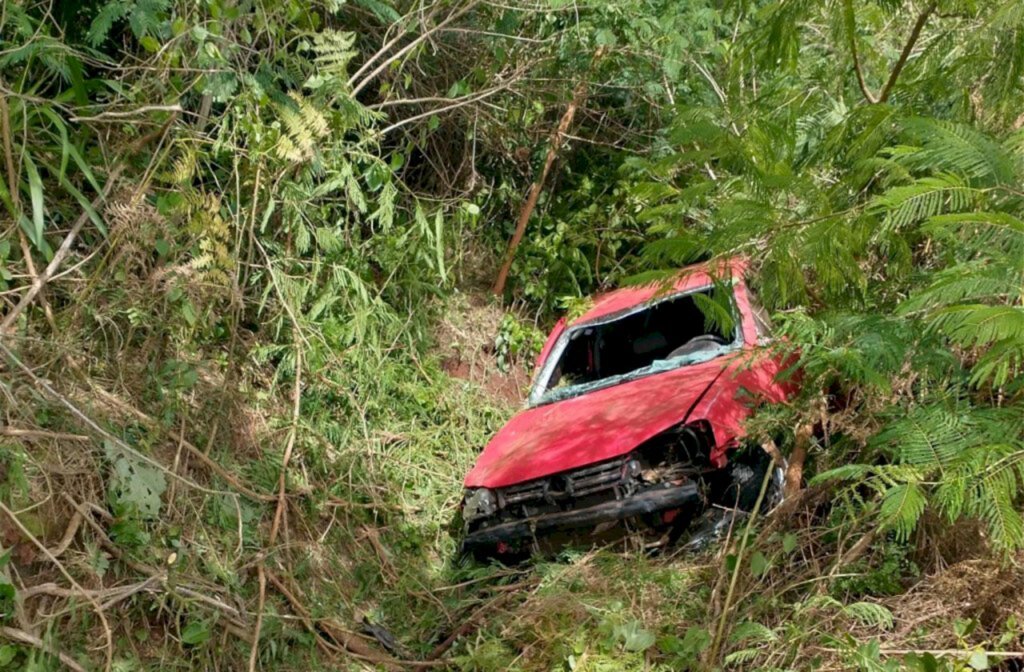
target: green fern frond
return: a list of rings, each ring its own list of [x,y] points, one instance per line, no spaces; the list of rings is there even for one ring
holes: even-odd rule
[[[708,250],[706,242],[696,235],[687,235],[656,240],[644,247],[643,256],[655,267],[676,266],[683,266],[694,262],[705,256]]]
[[[880,447],[887,446],[899,463],[924,467],[941,471],[949,467],[959,454],[972,444],[972,435],[976,428],[976,424],[968,413],[950,411],[937,403],[914,409],[885,427],[871,442]]]
[[[705,329],[709,331],[713,330],[723,334],[733,334],[735,329],[734,309],[731,292],[716,291],[711,295],[700,293],[691,295],[695,304],[704,316]]]
[[[959,174],[984,184],[1014,184],[1017,172],[1016,162],[1005,147],[984,133],[970,126],[936,119],[918,117],[906,120],[903,125],[910,140],[919,144],[920,149],[904,158],[906,162],[917,167],[926,167],[930,170]]]
[[[93,19],[86,34],[87,41],[95,47],[101,44],[107,37],[115,23],[127,16],[130,8],[127,2],[120,0],[115,0],[104,5]]]
[[[898,307],[897,312],[903,315],[930,309],[934,310],[967,301],[975,302],[1013,299],[1020,295],[1022,284],[1021,272],[1015,273],[1004,265],[985,260],[959,264],[935,274],[932,283],[915,293]]]
[[[979,193],[967,184],[960,176],[948,174],[923,177],[909,185],[895,187],[874,199],[869,205],[868,211],[883,217],[883,229],[888,232],[898,232],[943,213],[963,210],[972,206]]]
[[[974,364],[971,369],[970,382],[972,386],[980,387],[987,384],[997,388],[1005,386],[1013,381],[1018,380],[1024,373],[1024,342],[1017,339],[1008,339],[991,343]]]
[[[140,39],[157,31],[166,18],[166,13],[170,6],[170,0],[136,0],[128,17],[129,26],[136,39]]]
[[[882,498],[879,512],[880,522],[884,528],[893,530],[897,538],[902,541],[907,541],[912,533],[925,509],[927,501],[924,491],[918,483],[902,483],[889,489]]]
[[[313,62],[317,65],[317,79],[322,84],[329,83],[333,86],[347,86],[348,72],[348,65],[354,57],[358,55],[358,51],[354,49],[355,33],[330,30],[324,30],[314,36],[312,49],[314,54]]]
[[[763,648],[747,648],[734,651],[725,656],[723,660],[727,667],[738,666],[743,670],[750,662],[755,660],[764,653]]]
[[[283,125],[284,133],[280,134],[274,149],[280,158],[294,162],[311,161],[318,153],[317,141],[329,134],[330,126],[324,113],[316,104],[297,93],[292,92],[286,101],[276,106],[277,114]]]
[[[810,479],[810,484],[815,485],[832,481],[838,481],[859,480],[872,473],[875,470],[870,465],[858,464],[847,464],[818,473]]]
[[[967,512],[976,516],[986,523],[993,543],[998,547],[1005,550],[1015,549],[1024,545],[1024,520],[1016,505],[1018,490],[1017,474],[1011,469],[1004,468],[986,471],[974,484],[975,495],[968,503]]]
[[[388,24],[399,22],[401,18],[400,14],[389,4],[380,0],[353,0],[355,4],[368,10],[380,21]]]
[[[877,603],[861,601],[846,605],[842,607],[842,612],[846,615],[858,621],[864,625],[889,630],[893,628],[895,621],[894,614],[886,607]]]
[[[1016,305],[1001,305],[967,304],[947,307],[937,311],[931,321],[933,327],[939,329],[946,334],[955,342],[966,347],[978,347],[987,346],[999,341],[1024,342],[1024,307]]]
[[[736,625],[729,634],[729,642],[737,643],[746,641],[751,643],[764,642],[771,642],[778,641],[779,637],[775,631],[768,627],[760,623],[753,621],[745,621]]]
[[[968,245],[972,249],[990,252],[1001,250],[1009,254],[1021,264],[1024,260],[1024,221],[1008,212],[1002,211],[979,211],[938,215],[931,217],[922,228],[922,232],[951,242]]]

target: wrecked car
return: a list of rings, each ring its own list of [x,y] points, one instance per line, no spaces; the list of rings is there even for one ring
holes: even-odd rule
[[[637,520],[678,530],[713,507],[753,508],[770,464],[761,448],[743,450],[744,422],[760,404],[785,401],[793,391],[790,383],[779,380],[785,364],[769,349],[768,321],[744,281],[745,263],[736,259],[688,267],[666,284],[619,289],[596,298],[582,315],[557,322],[540,354],[525,409],[518,413],[491,439],[466,477],[461,508],[463,550],[479,555],[521,554],[535,548],[537,539],[562,530],[595,529],[617,521]]]

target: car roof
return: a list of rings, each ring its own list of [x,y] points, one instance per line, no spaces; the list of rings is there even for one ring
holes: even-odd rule
[[[682,292],[706,286],[717,280],[730,277],[742,279],[747,266],[746,262],[739,258],[724,258],[685,267],[675,275],[646,285],[622,288],[595,296],[588,310],[568,324],[573,326],[599,320],[642,305],[667,294]]]

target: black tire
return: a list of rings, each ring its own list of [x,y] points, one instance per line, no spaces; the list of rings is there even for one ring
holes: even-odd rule
[[[735,507],[746,512],[753,511],[766,475],[771,464],[771,459],[759,446],[748,446],[729,455],[729,463],[713,481],[711,489],[711,499],[714,504],[729,508]],[[776,465],[767,487],[760,511],[765,512],[775,507],[781,500],[784,465]]]

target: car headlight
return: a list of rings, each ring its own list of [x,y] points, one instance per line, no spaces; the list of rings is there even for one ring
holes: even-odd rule
[[[497,502],[494,492],[485,488],[479,488],[466,490],[463,506],[463,515],[466,520],[471,520],[492,515],[497,510]]]

